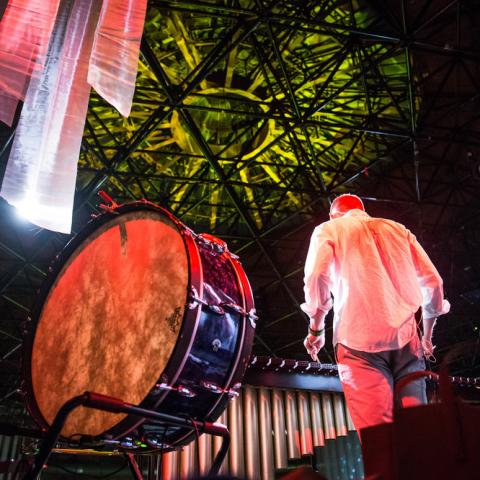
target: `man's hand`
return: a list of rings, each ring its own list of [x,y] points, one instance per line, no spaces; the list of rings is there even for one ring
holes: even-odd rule
[[[325,333],[319,336],[315,336],[308,333],[304,341],[304,345],[308,353],[315,362],[318,362],[318,352],[324,347],[325,343]]]
[[[432,343],[431,339],[432,338],[424,335],[421,340],[421,343],[423,350],[424,355],[427,360],[435,362],[435,358],[433,354],[435,347]]]
[[[432,336],[434,327],[437,319],[435,318],[423,318],[423,335],[421,340],[421,344],[423,349],[424,355],[427,360],[435,362],[435,358],[433,354],[435,347],[432,343]]]

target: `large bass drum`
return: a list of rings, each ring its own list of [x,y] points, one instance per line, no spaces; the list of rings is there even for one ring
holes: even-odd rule
[[[222,241],[209,235],[197,235],[164,209],[147,202],[137,202],[119,207],[92,220],[85,229],[72,240],[57,259],[43,290],[25,343],[24,370],[28,407],[38,423],[45,428],[51,424],[58,410],[67,400],[86,391],[93,391],[164,413],[206,421],[215,421],[225,408],[229,399],[237,395],[250,353],[256,320],[252,293],[242,266]],[[127,435],[153,445],[184,445],[192,439],[192,432],[186,428],[162,426],[133,417],[80,407],[71,414],[62,431],[63,438],[74,439],[79,436],[91,436],[108,440],[122,439]]]

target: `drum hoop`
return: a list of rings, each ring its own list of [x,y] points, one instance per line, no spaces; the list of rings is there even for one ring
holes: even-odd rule
[[[203,295],[203,274],[201,267],[192,272],[192,265],[195,260],[198,264],[200,260],[198,249],[189,232],[188,228],[172,214],[162,207],[147,201],[136,201],[119,206],[113,211],[105,211],[91,220],[67,243],[59,254],[54,259],[49,267],[47,276],[40,289],[31,314],[27,319],[28,323],[23,333],[21,370],[22,380],[22,390],[25,395],[26,408],[43,431],[47,430],[49,426],[38,406],[33,389],[31,365],[34,341],[39,320],[48,295],[60,272],[78,247],[101,226],[108,222],[118,214],[140,211],[154,211],[165,215],[176,227],[184,243],[188,266],[188,285],[196,288],[200,295]],[[180,361],[182,368],[188,356],[199,322],[201,311],[199,306],[191,310],[186,306],[177,342],[163,372],[159,372],[159,380],[162,373],[169,377],[169,381],[173,383],[181,373],[177,368],[175,360],[181,353],[180,346],[189,345]],[[107,435],[111,438],[117,438],[126,434],[145,420],[133,420],[132,416],[128,416],[99,436]],[[139,406],[146,408],[155,408],[163,399],[168,392],[161,396],[157,397],[153,403],[149,393]],[[188,304],[188,292],[186,302]]]
[[[239,284],[242,286],[245,302],[244,308],[247,313],[255,313],[253,292],[249,281],[245,271],[240,261],[236,259],[231,259],[235,272],[238,277]],[[251,349],[255,332],[255,326],[245,317],[245,333],[243,338],[243,342],[241,354],[239,358],[245,358],[245,363],[242,369],[239,369],[237,364],[235,371],[236,376],[235,380],[239,381],[243,378],[249,363],[248,361],[251,354]]]

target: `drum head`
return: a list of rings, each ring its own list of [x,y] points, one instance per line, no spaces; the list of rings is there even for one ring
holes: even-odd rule
[[[173,351],[183,319],[189,281],[188,258],[182,237],[177,228],[165,215],[155,211],[141,210],[118,215],[102,225],[78,246],[60,271],[47,296],[39,317],[31,354],[31,380],[34,399],[39,411],[47,423],[51,424],[60,407],[69,399],[88,390],[118,398],[137,405],[143,400],[158,381]],[[62,432],[63,436],[70,437],[76,434],[99,435],[117,424],[126,416],[80,407],[71,414]]]

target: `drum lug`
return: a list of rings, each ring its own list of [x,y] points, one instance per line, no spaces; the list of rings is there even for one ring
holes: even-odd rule
[[[200,304],[207,307],[211,312],[220,315],[224,315],[225,311],[222,304],[218,305],[210,304],[199,297],[198,293],[195,287],[192,285],[189,296],[188,309],[192,310],[196,308]]]
[[[197,394],[188,388],[181,385],[178,385],[177,389],[176,389],[179,394],[185,397],[190,398],[195,397]]]
[[[192,230],[188,227],[176,219],[175,218],[176,223],[181,231],[186,235],[188,235],[194,239],[196,239],[197,238],[197,234]]]
[[[224,393],[224,389],[222,388],[218,385],[214,383],[210,382],[202,381],[202,387],[209,391],[213,393],[219,394]]]
[[[227,394],[229,398],[233,399],[239,397],[239,393],[238,390],[241,386],[241,384],[237,384],[233,387],[229,389],[224,389],[215,383],[203,381],[201,386],[210,392],[217,394]]]
[[[234,399],[238,398],[240,394],[239,392],[233,389],[229,389],[228,392],[228,397],[233,400]]]
[[[246,314],[245,310],[239,305],[237,304],[225,302],[223,302],[220,304],[225,310],[229,310],[239,314],[243,316],[247,315]]]
[[[256,328],[256,321],[258,320],[258,316],[256,315],[256,311],[253,307],[248,313],[248,317],[250,324],[253,327],[251,328]]]
[[[176,389],[166,383],[159,383],[161,384],[156,384],[151,393],[153,395],[157,395],[164,391],[175,391]]]
[[[253,328],[256,328],[256,321],[258,320],[258,316],[256,315],[256,311],[253,307],[248,313],[242,307],[238,305],[233,303],[224,302],[220,304],[225,310],[229,310],[239,314],[245,317],[246,316],[248,317],[250,324]]]
[[[191,286],[189,297],[189,301],[187,305],[188,309],[191,310],[195,309],[199,304],[207,306],[209,306],[207,302],[206,302],[200,298],[196,289],[194,286]]]
[[[233,385],[234,386],[227,391],[229,398],[233,400],[234,399],[239,397],[240,393],[239,391],[242,385],[240,382],[237,382],[237,383]]]
[[[197,236],[197,240],[202,246],[207,248],[215,255],[220,255],[224,253],[228,250],[227,246],[225,242],[218,238],[208,234],[203,233],[198,235]]]
[[[197,394],[185,386],[179,385],[176,387],[172,387],[172,386],[165,383],[160,383],[155,386],[152,392],[153,395],[157,395],[162,391],[174,391],[181,395],[189,398],[194,397],[197,395]]]
[[[221,307],[223,306],[212,304],[206,304],[208,308],[211,312],[216,314],[219,315],[223,315],[225,314],[225,310]]]

